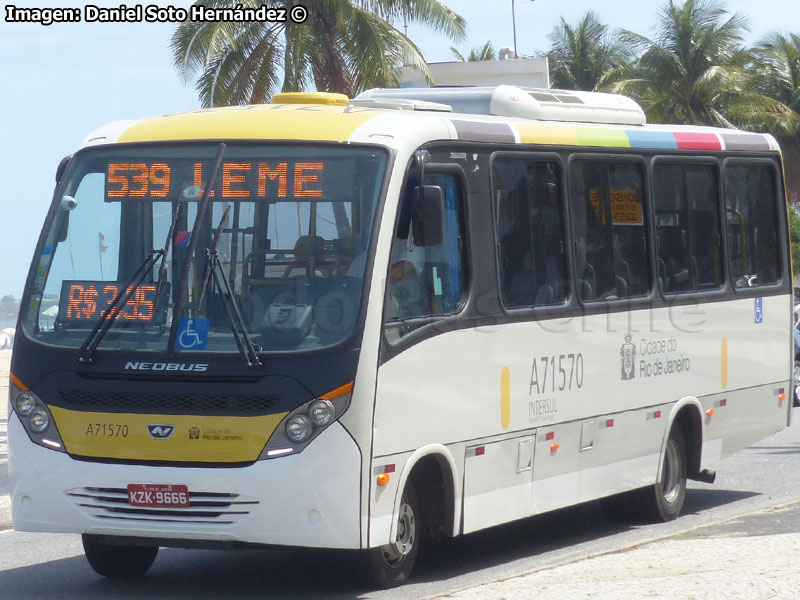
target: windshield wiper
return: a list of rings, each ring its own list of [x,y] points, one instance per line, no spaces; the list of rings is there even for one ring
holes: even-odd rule
[[[174,302],[172,323],[167,346],[168,351],[174,351],[178,332],[178,327],[183,309],[184,300],[188,294],[188,282],[189,272],[192,266],[192,258],[196,250],[197,242],[197,231],[204,219],[208,206],[212,187],[219,171],[226,148],[225,142],[219,144],[213,167],[209,177],[204,186],[203,193],[200,200],[192,230],[190,234],[189,244],[186,250],[186,257],[181,276],[179,289]]]
[[[166,254],[173,239],[177,228],[182,208],[182,204],[178,204],[174,215],[173,220],[167,235],[167,242],[164,247],[165,254],[160,267],[158,277],[154,313],[157,314],[157,310],[160,308],[158,304],[161,300],[161,293],[167,277],[167,263]]]
[[[228,204],[220,221],[211,245],[207,250],[208,262],[199,295],[196,311],[197,316],[201,312],[209,284],[212,278],[222,301],[228,323],[234,337],[237,347],[244,358],[248,367],[254,368],[263,366],[258,355],[258,350],[249,335],[236,297],[220,260],[217,247],[221,236],[227,224],[230,209]]]
[[[100,318],[80,348],[77,359],[79,363],[92,363],[97,348],[131,297],[136,291],[152,268],[161,260],[161,265],[155,302],[159,302],[162,288],[166,278],[166,257],[177,226],[180,210],[179,205],[162,249],[151,249],[143,262],[130,278],[118,289],[107,309],[101,312]],[[158,309],[157,304],[153,309],[154,313]]]

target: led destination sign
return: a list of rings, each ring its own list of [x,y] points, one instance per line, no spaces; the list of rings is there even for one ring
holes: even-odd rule
[[[249,201],[261,199],[269,201],[285,200],[304,201],[320,199],[331,190],[341,193],[347,189],[351,173],[335,164],[331,166],[332,172],[326,175],[326,163],[322,161],[256,160],[248,161],[222,162],[210,194],[212,198],[219,198],[231,201]],[[149,162],[139,160],[128,162],[109,162],[106,171],[105,195],[107,201],[118,201],[130,199],[145,199],[162,201],[197,200],[201,197],[208,176],[213,167],[208,163],[183,160],[164,161],[160,160]]]
[[[114,299],[124,284],[106,281],[91,281],[63,280],[56,323],[65,324],[95,323],[107,315]],[[165,323],[167,300],[170,286],[166,283],[162,286],[160,302],[156,298],[158,287],[155,283],[138,285],[116,317],[116,321],[136,322],[146,324],[161,325]]]

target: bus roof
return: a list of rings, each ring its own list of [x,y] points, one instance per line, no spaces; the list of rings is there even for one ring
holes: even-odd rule
[[[114,143],[215,140],[268,140],[378,143],[390,147],[406,146],[409,141],[415,145],[439,139],[494,143],[666,150],[745,151],[779,151],[778,145],[773,136],[728,129],[674,125],[623,125],[534,120],[530,119],[421,110],[396,110],[351,104],[345,106],[310,104],[271,104],[217,108],[108,124],[89,135],[81,146]]]

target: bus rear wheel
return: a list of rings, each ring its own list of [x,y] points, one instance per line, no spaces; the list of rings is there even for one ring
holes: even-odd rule
[[[421,521],[419,505],[413,483],[409,481],[403,493],[397,519],[397,536],[393,542],[384,546],[367,550],[365,554],[367,575],[370,583],[375,586],[382,589],[396,587],[407,582],[413,569],[419,550],[421,535]]]
[[[685,498],[687,475],[687,456],[686,445],[680,426],[675,426],[670,433],[665,449],[659,481],[653,486],[644,490],[647,510],[652,520],[658,522],[672,521],[680,515]]]
[[[152,565],[159,550],[158,546],[140,546],[116,544],[107,544],[102,542],[99,536],[83,534],[82,541],[86,557],[93,570],[99,575],[109,578],[132,578],[144,575]]]

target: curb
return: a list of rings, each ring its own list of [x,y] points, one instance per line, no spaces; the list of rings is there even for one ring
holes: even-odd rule
[[[712,526],[722,524],[756,515],[783,510],[800,504],[797,500],[783,504],[773,506],[734,516],[723,520],[688,528],[669,534],[657,535],[650,539],[638,541],[627,546],[599,551],[580,556],[566,556],[561,559],[549,564],[522,572],[504,576],[492,581],[470,585],[460,588],[423,597],[421,600],[445,600],[459,593],[489,584],[506,582],[537,573],[555,569],[567,565],[612,554],[623,554],[651,544],[685,536],[688,533]]]

